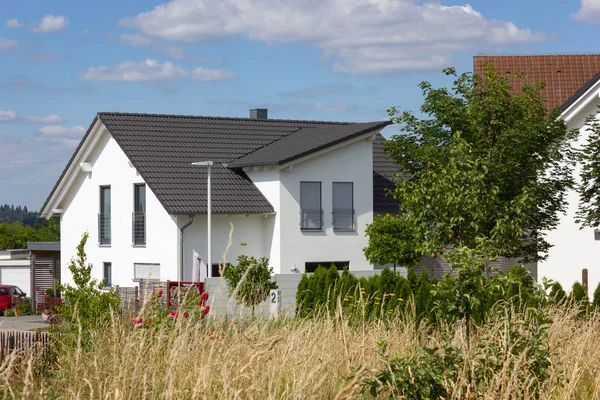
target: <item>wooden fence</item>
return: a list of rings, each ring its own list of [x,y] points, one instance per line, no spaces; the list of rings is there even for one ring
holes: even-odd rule
[[[0,331],[0,360],[7,356],[9,353],[25,354],[32,352],[44,352],[49,346],[51,338],[51,333],[47,332],[27,331]]]

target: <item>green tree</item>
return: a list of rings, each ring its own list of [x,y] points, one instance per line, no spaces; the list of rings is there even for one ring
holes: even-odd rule
[[[251,308],[253,317],[254,316],[256,304],[257,305],[267,300],[270,290],[277,289],[278,285],[270,280],[273,273],[272,267],[269,267],[269,262],[268,258],[262,257],[258,259],[242,255],[237,258],[237,265],[231,265],[226,267],[224,274],[227,283],[229,294],[240,304]]]
[[[99,281],[91,278],[93,266],[87,262],[87,256],[85,252],[85,246],[89,236],[86,231],[77,247],[77,258],[72,258],[69,267],[74,285],[60,284],[59,288],[65,301],[64,305],[58,307],[58,313],[67,330],[76,331],[80,328],[84,331],[88,331],[111,321],[111,312],[117,308],[120,299],[114,288],[103,290],[105,281]]]
[[[593,294],[593,299],[592,304],[595,308],[599,308],[600,306],[600,282],[599,282]]]
[[[376,216],[372,224],[367,225],[365,232],[369,239],[368,246],[363,249],[366,257],[370,263],[384,265],[393,264],[395,273],[397,265],[408,267],[414,266],[418,264],[421,258],[421,254],[416,250],[417,246],[414,240],[415,238],[412,226],[405,218],[400,218],[388,214]]]
[[[425,99],[420,111],[427,117],[420,118],[409,112],[401,112],[396,107],[389,110],[391,117],[404,131],[385,143],[386,149],[409,179],[399,179],[394,194],[400,205],[400,214],[412,228],[419,253],[437,255],[449,249],[463,246],[487,251],[490,259],[497,255],[519,257],[529,260],[544,259],[550,246],[542,233],[557,227],[559,214],[566,211],[566,192],[574,186],[571,170],[575,154],[571,144],[578,131],[568,129],[556,110],[547,114],[540,90],[544,84],[524,85],[515,96],[507,78],[499,76],[489,67],[484,78],[466,73],[459,76],[450,67],[444,73],[455,78],[453,87],[436,89],[426,82],[420,84]]]
[[[582,227],[589,227],[596,228],[600,227],[600,122],[598,118],[598,113],[589,116],[586,120],[587,131],[589,135],[588,140],[582,150],[580,161],[581,161],[581,183],[578,188],[580,199],[576,222],[580,223]]]
[[[550,287],[550,289],[549,298],[553,301],[559,304],[563,302],[566,298],[566,293],[562,286],[559,282],[554,282]]]

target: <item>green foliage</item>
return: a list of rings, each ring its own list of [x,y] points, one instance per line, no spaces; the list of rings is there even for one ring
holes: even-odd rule
[[[593,298],[592,305],[596,308],[600,307],[600,281],[593,294]]]
[[[0,224],[0,250],[5,249],[22,249],[27,248],[27,242],[36,242],[59,241],[60,235],[58,223],[54,220],[45,220],[41,223],[36,221],[33,226],[25,225],[19,221],[8,224]]]
[[[583,286],[580,282],[575,282],[572,287],[571,292],[569,296],[569,302],[579,305],[580,313],[579,315],[583,315],[588,309],[589,304],[589,300],[586,292]]]
[[[566,293],[559,282],[553,282],[550,287],[550,291],[549,296],[551,300],[558,304],[560,304],[564,302],[566,298]]]
[[[269,267],[269,262],[268,258],[262,257],[258,259],[242,255],[237,258],[237,265],[230,265],[225,268],[224,275],[227,283],[229,294],[240,304],[252,308],[253,315],[255,306],[267,300],[270,290],[277,289],[277,284],[271,281],[271,275],[274,273],[272,267]]]
[[[544,85],[524,85],[515,96],[507,79],[489,68],[484,78],[466,73],[458,76],[453,68],[445,70],[446,75],[455,77],[453,88],[434,89],[427,81],[420,85],[425,99],[420,111],[427,116],[422,119],[409,112],[401,112],[395,108],[389,109],[390,117],[404,130],[386,143],[387,150],[409,179],[399,179],[394,194],[400,205],[400,215],[413,233],[417,252],[436,256],[451,248],[464,246],[475,250],[484,239],[490,257],[501,256],[523,257],[527,261],[546,257],[549,244],[541,234],[529,239],[527,232],[539,232],[551,230],[557,226],[559,214],[565,211],[567,191],[574,186],[571,172],[575,154],[570,144],[577,135],[577,130],[568,130],[556,111],[547,115],[540,90]]]
[[[69,269],[75,286],[59,284],[59,288],[64,299],[64,304],[57,307],[58,314],[66,329],[76,331],[80,329],[88,331],[110,322],[112,313],[118,306],[120,299],[114,288],[103,290],[104,282],[92,279],[91,274],[93,266],[87,262],[87,257],[85,251],[85,246],[89,236],[86,231],[77,247],[77,257],[71,259]]]
[[[580,162],[581,162],[581,183],[578,188],[580,199],[576,222],[580,223],[582,227],[589,227],[596,228],[600,227],[600,133],[600,121],[598,118],[598,113],[588,116],[585,122],[589,136],[587,141],[582,150]]]
[[[42,222],[44,219],[39,218],[36,211],[30,212],[26,206],[23,207],[19,206],[15,207],[14,205],[3,204],[5,205],[0,205],[0,224],[11,224],[17,222],[21,223],[26,226],[34,226],[35,223]]]
[[[31,315],[32,313],[31,302],[31,298],[27,297],[21,299],[15,308],[16,308],[19,315]]]
[[[366,257],[370,263],[383,265],[394,264],[394,270],[397,264],[399,266],[410,267],[417,265],[421,258],[421,254],[417,250],[417,245],[414,240],[415,236],[412,227],[405,218],[401,218],[388,214],[376,216],[372,224],[367,225],[365,232],[369,239],[368,246],[363,249]]]

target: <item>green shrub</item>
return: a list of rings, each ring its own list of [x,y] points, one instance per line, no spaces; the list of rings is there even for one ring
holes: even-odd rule
[[[596,308],[600,307],[600,282],[599,282],[593,294],[593,300],[592,305]]]
[[[64,304],[56,307],[64,329],[77,331],[81,327],[83,331],[89,331],[103,324],[110,322],[111,318],[111,312],[117,308],[120,299],[114,288],[103,290],[104,282],[91,278],[92,264],[88,264],[85,248],[89,235],[85,232],[77,248],[77,259],[72,259],[69,268],[75,286],[59,284],[59,288],[64,298]]]
[[[269,261],[268,258],[262,257],[258,259],[242,255],[237,258],[237,265],[230,265],[225,268],[224,276],[227,283],[229,294],[240,304],[252,308],[252,315],[254,315],[256,305],[266,301],[271,290],[278,288],[277,283],[270,281],[274,270],[268,265]]]

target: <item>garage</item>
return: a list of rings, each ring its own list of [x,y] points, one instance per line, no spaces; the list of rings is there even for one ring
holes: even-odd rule
[[[5,251],[0,251],[0,285],[14,285],[18,287],[29,296],[31,288],[30,279],[30,259],[28,250],[9,250]]]

